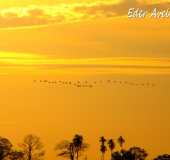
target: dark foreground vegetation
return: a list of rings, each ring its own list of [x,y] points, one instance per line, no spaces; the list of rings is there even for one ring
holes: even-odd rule
[[[0,160],[41,160],[44,158],[45,152],[44,147],[39,137],[31,134],[29,135],[28,135],[24,138],[22,143],[21,143],[16,147],[14,147],[10,141],[6,138],[0,137]],[[101,160],[105,160],[105,154],[107,151],[110,152],[110,156],[109,160],[144,160],[147,158],[148,154],[144,149],[135,146],[125,150],[124,145],[125,141],[123,137],[121,136],[115,141],[112,139],[106,139],[103,136],[99,138],[99,143],[100,145],[99,150],[101,154]],[[78,160],[88,148],[90,146],[86,143],[85,143],[82,135],[76,134],[71,141],[67,141],[67,140],[62,141],[55,146],[55,150],[57,153],[57,157],[63,157],[68,159],[69,160]],[[164,155],[160,155],[153,159],[154,160],[170,160],[170,155],[166,154],[162,154]],[[120,146],[120,150],[116,150],[116,142]]]

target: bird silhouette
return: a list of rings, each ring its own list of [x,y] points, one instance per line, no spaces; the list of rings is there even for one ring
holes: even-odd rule
[[[72,86],[78,88],[91,88],[96,87],[101,85],[104,86],[104,84],[111,84],[109,85],[113,84],[122,85],[125,87],[126,86],[147,87],[155,87],[156,85],[155,83],[145,82],[137,82],[129,81],[125,80],[127,81],[119,80],[113,80],[109,79],[105,81],[104,80],[100,80],[99,78],[99,80],[91,81],[91,82],[87,80],[82,81],[78,80],[73,81],[65,80],[45,80],[47,79],[43,80],[42,79],[38,80],[35,80],[34,78],[33,82],[35,83],[38,82],[42,84],[42,85],[47,83],[48,85],[49,83],[50,87],[60,86],[61,87],[70,86],[70,87]]]

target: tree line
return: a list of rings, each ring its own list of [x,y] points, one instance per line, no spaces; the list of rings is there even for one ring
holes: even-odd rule
[[[35,135],[31,134],[29,134],[24,138],[22,143],[19,144],[17,148],[13,146],[9,139],[2,137],[0,137],[0,160],[42,160],[44,159],[45,151],[44,146],[39,137]],[[108,150],[110,153],[110,160],[144,160],[147,158],[148,154],[144,149],[136,146],[131,147],[127,149],[124,148],[125,139],[121,136],[115,141],[114,139],[107,139],[103,136],[102,135],[99,139],[99,150],[101,154],[101,160],[105,160],[105,154]],[[75,136],[71,139],[73,140],[64,140],[59,143],[57,143],[54,149],[57,153],[57,157],[63,157],[68,159],[69,160],[78,160],[89,147],[89,144],[85,142],[83,136],[79,134],[75,134]],[[153,159],[154,160],[170,160],[170,155],[168,154],[162,154]],[[120,147],[120,149],[116,149],[116,148],[117,143]]]

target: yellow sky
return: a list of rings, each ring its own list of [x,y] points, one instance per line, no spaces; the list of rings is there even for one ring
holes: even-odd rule
[[[126,147],[133,145],[144,147],[150,153],[150,157],[156,156],[157,154],[170,152],[170,148],[167,139],[170,139],[170,127],[166,124],[169,120],[170,72],[170,49],[169,45],[170,39],[170,26],[169,19],[154,20],[155,19],[130,20],[126,18],[127,11],[129,7],[140,7],[150,9],[154,7],[162,8],[166,8],[170,7],[170,2],[167,0],[128,0],[68,0],[39,0],[0,0],[0,87],[1,89],[0,94],[1,98],[0,105],[2,109],[0,113],[1,121],[1,135],[9,137],[17,144],[26,133],[34,133],[41,136],[47,147],[47,159],[55,159],[55,154],[53,150],[55,143],[60,140],[70,138],[77,132],[84,134],[90,146],[88,153],[88,159],[95,159],[99,158],[99,154],[98,137],[104,135],[108,137],[116,137],[122,134],[127,140]],[[157,85],[151,88],[114,85],[112,86],[105,85],[96,87],[92,89],[84,88],[84,89],[68,87],[62,87],[46,86],[32,83],[35,79],[83,81],[87,80],[95,81],[111,79],[115,80],[130,81],[136,83],[153,83]]]

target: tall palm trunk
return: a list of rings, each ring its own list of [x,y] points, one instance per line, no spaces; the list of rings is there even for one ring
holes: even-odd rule
[[[78,160],[79,156],[79,152],[77,150],[76,156],[77,160]]]
[[[70,155],[70,159],[73,160],[74,160],[74,156],[72,155]]]
[[[70,145],[70,159],[73,160],[74,160],[75,155],[74,154],[74,150],[72,142]]]
[[[29,147],[28,156],[28,160],[32,160],[32,151],[31,147]]]
[[[112,156],[113,150],[110,150],[111,160],[112,158]]]
[[[102,153],[102,160],[104,160],[104,154],[106,153]]]

